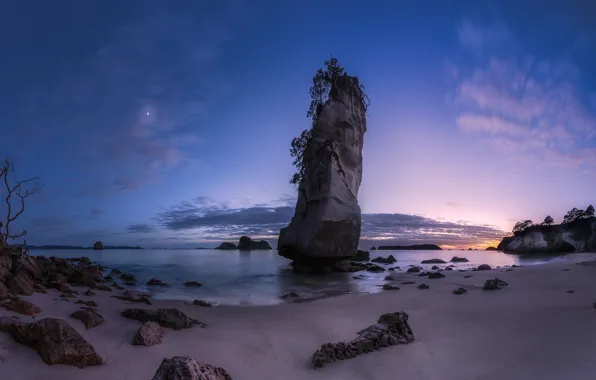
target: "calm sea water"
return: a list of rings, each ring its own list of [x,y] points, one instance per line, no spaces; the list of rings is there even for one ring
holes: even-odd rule
[[[304,297],[313,297],[352,292],[378,292],[385,276],[391,272],[377,273],[363,272],[334,274],[323,276],[294,274],[289,266],[290,261],[278,256],[276,250],[244,252],[239,251],[201,250],[107,250],[103,251],[83,250],[35,250],[30,254],[69,258],[85,256],[96,262],[109,268],[106,275],[112,267],[134,274],[139,284],[136,289],[152,293],[155,299],[174,299],[189,300],[200,299],[223,305],[263,305],[279,303],[281,295],[293,291]],[[371,257],[393,255],[399,262],[384,267],[400,266],[403,271],[413,264],[419,265],[422,260],[436,258],[448,261],[454,256],[469,258],[469,263],[453,263],[457,269],[466,269],[485,263],[494,267],[509,265],[535,265],[555,260],[565,260],[562,256],[539,257],[527,257],[505,254],[494,251],[371,251]],[[143,285],[153,276],[169,283],[170,287],[156,287]],[[182,285],[187,281],[198,281],[204,285],[199,288],[190,288]],[[356,275],[365,276],[364,280],[352,279]],[[433,265],[421,265],[425,269],[430,269]]]

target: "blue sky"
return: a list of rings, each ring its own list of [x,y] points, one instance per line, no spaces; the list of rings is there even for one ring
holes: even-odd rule
[[[166,247],[207,246],[245,234],[275,240],[278,230],[290,220],[296,190],[288,183],[292,173],[289,141],[307,127],[308,90],[313,74],[331,54],[366,86],[371,102],[365,139],[363,181],[359,196],[363,214],[363,244],[425,242],[456,246],[482,245],[496,240],[519,219],[542,220],[548,213],[559,220],[571,207],[585,207],[596,200],[593,190],[596,176],[596,28],[590,18],[596,10],[588,1],[549,2],[527,1],[429,1],[425,2],[367,1],[308,1],[294,2],[237,0],[212,2],[192,1],[60,1],[10,1],[0,5],[0,69],[4,73],[0,83],[0,154],[13,157],[17,177],[40,176],[44,191],[30,200],[18,226],[28,229],[28,244],[90,244],[99,238],[106,244],[135,244]]]

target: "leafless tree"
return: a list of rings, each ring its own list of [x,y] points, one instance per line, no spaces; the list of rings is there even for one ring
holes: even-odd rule
[[[14,173],[14,167],[11,157],[5,157],[0,163],[0,180],[5,185],[0,187],[0,192],[3,196],[7,207],[5,218],[0,223],[0,245],[8,247],[8,239],[17,239],[26,235],[28,231],[24,230],[18,233],[12,233],[10,229],[11,223],[15,221],[25,210],[25,199],[31,195],[38,193],[42,189],[38,182],[40,178],[34,177],[23,180],[10,180],[9,175]]]

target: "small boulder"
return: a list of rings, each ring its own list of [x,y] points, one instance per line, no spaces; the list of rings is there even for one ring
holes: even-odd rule
[[[410,268],[405,272],[410,273],[419,273],[421,270],[421,268],[416,266],[414,266]]]
[[[498,278],[493,278],[495,279],[490,279],[485,281],[483,288],[483,290],[499,290],[504,287],[508,286],[508,283]]]
[[[487,264],[482,264],[477,267],[478,272],[479,271],[490,270],[493,269]]]
[[[301,299],[300,295],[294,292],[290,292],[283,295],[279,298],[287,302],[292,302]]]
[[[212,307],[214,306],[210,303],[206,301],[200,300],[199,301],[198,299],[193,301],[193,305],[195,305],[205,307]]]
[[[161,343],[165,332],[164,330],[157,322],[147,321],[141,326],[133,338],[132,345],[136,345],[151,346]]]
[[[400,289],[397,285],[393,284],[384,284],[383,286],[383,290],[398,290]]]
[[[419,285],[416,287],[419,289],[429,289],[429,285],[423,283]]]
[[[81,320],[85,326],[86,329],[90,329],[101,325],[105,322],[104,318],[97,312],[87,309],[85,310],[78,310],[71,314],[70,317],[76,319]]]
[[[436,259],[432,259],[424,260],[420,263],[422,264],[443,264],[447,263],[445,261],[441,259],[438,259],[434,258]]]
[[[91,290],[88,289],[88,290],[84,292],[84,295],[87,296],[93,296],[97,294],[95,293]]]
[[[184,286],[191,287],[201,287],[202,285],[202,284],[196,281],[189,281],[184,283]]]
[[[16,341],[34,349],[39,353],[45,363],[49,365],[58,364],[70,365],[80,368],[103,364],[103,359],[97,354],[92,346],[65,320],[52,318],[45,318],[38,321],[26,324],[15,321],[10,323],[0,323],[0,329],[11,334]]]
[[[148,297],[143,295],[136,297],[129,294],[126,294],[122,295],[115,295],[111,297],[113,297],[121,300],[133,302],[140,302],[145,303],[149,305],[153,304],[152,303],[151,299]]]
[[[373,264],[368,264],[370,265],[367,265],[365,270],[369,272],[377,273],[386,271],[385,270],[385,269],[377,265]]]
[[[453,294],[459,295],[467,293],[467,291],[466,289],[462,287],[459,287],[453,290]]]
[[[177,330],[189,328],[193,327],[195,325],[205,328],[207,325],[192,318],[175,308],[164,309],[157,309],[153,310],[147,309],[127,309],[121,312],[121,316],[142,322],[152,321],[158,323],[160,326],[170,328]]]
[[[123,273],[120,275],[120,279],[124,281],[130,281],[135,282],[137,281],[134,275],[129,273]]]
[[[439,272],[432,272],[428,274],[428,279],[434,279],[443,278],[446,276]]]
[[[469,262],[469,260],[467,258],[463,257],[459,258],[461,257],[454,256],[450,261],[451,262]]]
[[[163,281],[156,278],[151,278],[147,283],[147,285],[160,286],[170,286],[165,282],[163,282]]]
[[[77,304],[82,304],[90,307],[94,307],[94,308],[98,307],[97,303],[93,301],[89,300],[89,301],[82,300],[78,300],[74,303]]]
[[[17,297],[12,297],[9,302],[4,303],[0,305],[0,306],[5,308],[7,310],[11,311],[28,316],[32,316],[41,312],[42,312],[42,309],[36,305],[28,301],[21,299]]]
[[[232,377],[222,368],[198,362],[187,356],[176,356],[170,359],[164,358],[152,379],[153,380],[232,380]]]
[[[397,262],[397,261],[393,255],[389,255],[389,256],[385,258],[383,257],[378,257],[371,260],[372,262],[386,264],[391,264]]]
[[[403,281],[405,282],[401,282],[401,284],[407,285],[414,284],[417,282],[415,281]]]
[[[471,275],[464,275],[463,278],[470,278],[473,276]]]

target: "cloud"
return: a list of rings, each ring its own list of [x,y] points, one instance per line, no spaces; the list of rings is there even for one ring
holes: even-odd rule
[[[110,192],[137,189],[145,183],[159,179],[165,172],[196,165],[196,148],[202,141],[200,131],[213,107],[231,87],[225,68],[225,51],[249,16],[244,1],[225,0],[220,2],[185,2],[189,7],[180,7],[167,2],[152,2],[136,8],[131,17],[117,26],[105,24],[100,45],[87,57],[78,57],[72,60],[73,67],[64,66],[51,75],[48,80],[27,91],[21,107],[28,112],[29,124],[39,129],[34,135],[47,133],[60,140],[77,170],[86,174],[93,173],[95,178],[102,178],[101,182],[91,179],[76,190],[78,197],[106,198]]]
[[[134,225],[129,225],[126,230],[130,233],[141,233],[146,234],[151,233],[155,231],[154,227],[147,224],[132,224]]]
[[[478,62],[477,66],[459,65],[458,76],[453,78],[456,82],[453,104],[457,112],[456,125],[462,132],[475,134],[498,151],[509,154],[512,158],[554,167],[577,168],[585,170],[596,167],[592,147],[596,134],[596,115],[588,100],[584,98],[580,87],[581,72],[572,61],[566,59],[538,60],[528,55],[523,56],[496,54],[487,54],[487,58]],[[460,40],[465,49],[471,45],[483,45],[487,41],[498,42],[513,38],[507,28],[501,27],[493,34],[486,32],[487,28],[472,28],[472,24],[465,22],[460,30]],[[454,69],[451,60],[446,70],[451,73]]]
[[[232,208],[200,196],[191,201],[184,202],[160,213],[156,218],[158,224],[168,230],[180,232],[187,231],[207,240],[235,239],[242,235],[268,239],[277,239],[280,230],[290,222],[294,212],[294,206],[272,204],[252,206],[241,208]],[[441,221],[421,216],[401,214],[362,214],[362,241],[371,240],[423,242],[452,245],[491,241],[502,238],[505,233],[494,226],[474,225],[464,222]],[[295,203],[295,199],[284,199],[286,204]]]
[[[473,23],[469,20],[465,20],[458,28],[458,35],[461,46],[474,50],[476,52],[483,52],[481,51],[490,45],[504,41],[512,37],[512,32],[505,25],[500,24],[489,26],[482,26]]]
[[[450,207],[459,207],[459,205],[457,203],[453,202],[447,202],[444,204]]]

